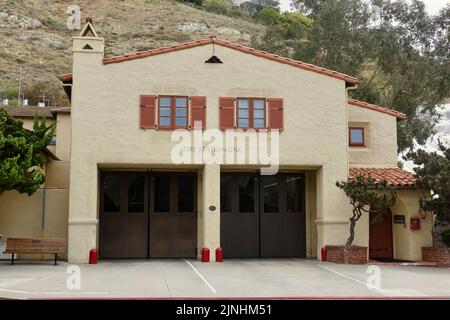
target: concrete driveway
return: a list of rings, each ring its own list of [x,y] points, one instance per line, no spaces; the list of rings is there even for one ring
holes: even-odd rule
[[[19,262],[12,267],[7,261],[0,261],[0,297],[9,298],[130,298],[168,298],[175,297],[198,298],[243,297],[335,298],[344,297],[425,297],[450,297],[450,268],[406,266],[379,266],[341,265],[313,260],[292,259],[236,260],[227,259],[224,263],[202,263],[196,260],[143,260],[103,261],[96,265],[71,265],[64,262],[55,267],[49,262]],[[367,287],[367,280],[374,287]]]

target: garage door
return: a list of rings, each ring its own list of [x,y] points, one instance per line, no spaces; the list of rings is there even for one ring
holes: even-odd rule
[[[104,259],[119,258],[163,258],[196,257],[197,238],[196,173],[125,173],[105,172],[100,175],[100,212],[99,249],[100,257]]]
[[[306,257],[305,232],[305,218],[304,175],[300,173],[284,173],[272,176],[264,176],[246,173],[222,173],[221,178],[221,243],[225,257],[265,258],[278,257]]]

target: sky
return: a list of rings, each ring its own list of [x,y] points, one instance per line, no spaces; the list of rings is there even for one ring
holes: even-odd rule
[[[446,6],[446,4],[450,3],[450,1],[448,0],[423,0],[429,13],[432,14],[436,14],[442,8]],[[291,0],[280,0],[281,8],[282,11],[289,11],[290,9],[290,4]]]

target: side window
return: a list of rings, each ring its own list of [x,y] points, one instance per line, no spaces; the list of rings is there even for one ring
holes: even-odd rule
[[[120,212],[120,192],[121,176],[116,174],[117,175],[105,175],[103,182],[103,212]]]
[[[50,145],[56,145],[56,135],[54,135],[51,140],[49,144]]]
[[[364,128],[360,127],[350,127],[349,130],[349,145],[352,146],[365,146],[365,135]]]

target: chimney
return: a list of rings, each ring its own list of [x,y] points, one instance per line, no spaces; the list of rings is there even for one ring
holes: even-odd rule
[[[86,23],[82,29],[78,37],[73,37],[73,47],[72,51],[75,59],[78,54],[83,54],[98,55],[98,59],[103,59],[104,49],[104,39],[98,36],[93,26],[93,22],[92,18],[86,18]]]

